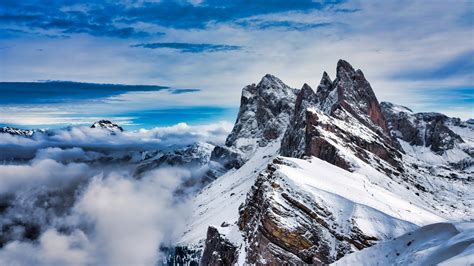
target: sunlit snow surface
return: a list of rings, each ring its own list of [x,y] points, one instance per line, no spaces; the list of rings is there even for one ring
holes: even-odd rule
[[[365,249],[359,252],[347,255],[335,263],[335,265],[433,265],[437,264],[442,265],[472,265],[474,262],[474,223],[438,223],[425,226],[396,238]]]

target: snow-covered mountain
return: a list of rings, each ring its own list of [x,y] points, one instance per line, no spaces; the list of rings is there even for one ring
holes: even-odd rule
[[[123,128],[115,124],[108,120],[100,120],[96,122],[94,122],[91,126],[91,128],[100,128],[109,130],[112,132],[118,131],[123,132]]]
[[[33,130],[28,130],[20,129],[12,127],[1,127],[0,129],[0,133],[4,133],[12,135],[21,136],[31,136],[33,135],[35,131]]]
[[[348,258],[347,262],[372,265],[377,263],[377,256],[383,256],[401,242],[404,234],[424,235],[424,227],[437,223],[448,225],[436,227],[441,239],[447,239],[456,235],[445,236],[443,230],[458,226],[455,222],[473,223],[474,168],[472,164],[474,128],[471,124],[439,114],[431,113],[416,114],[407,108],[388,103],[380,104],[361,70],[356,70],[346,61],[340,60],[337,65],[335,81],[325,73],[316,91],[306,84],[300,90],[291,88],[272,75],[265,75],[258,85],[249,85],[243,89],[239,114],[235,125],[224,146],[214,148],[210,159],[221,162],[230,170],[200,191],[193,200],[193,212],[179,244],[180,255],[170,259],[198,261],[205,265],[226,264],[328,264]],[[465,248],[474,243],[472,238],[464,237],[463,248],[445,248],[451,250],[433,263],[439,263],[473,250]],[[428,247],[417,243],[418,249],[404,249],[399,251],[405,257],[417,257]],[[430,237],[419,240],[430,242]]]
[[[121,233],[133,223],[118,224],[113,232],[109,233],[109,222],[146,217],[138,221],[139,227],[147,226],[139,237],[132,238],[133,245],[158,235],[152,233],[158,223],[166,233],[186,222],[183,232],[176,237],[160,241],[154,239],[142,250],[148,250],[153,259],[160,248],[160,263],[213,265],[348,264],[362,265],[411,264],[468,264],[473,262],[474,186],[474,123],[436,113],[415,113],[406,107],[379,101],[361,70],[355,70],[347,61],[339,60],[333,81],[325,71],[316,89],[305,83],[301,89],[291,88],[276,77],[268,74],[257,84],[248,85],[242,90],[241,105],[234,127],[223,143],[221,134],[220,142],[201,141],[199,131],[182,135],[183,126],[130,132],[107,120],[96,121],[91,127],[83,126],[46,130],[23,130],[12,128],[0,128],[4,182],[0,189],[0,252],[0,265],[8,252],[33,244],[36,249],[52,232],[65,240],[80,234],[96,245],[115,244],[131,237]],[[71,250],[94,255],[97,246],[77,245],[71,240]],[[90,213],[108,221],[100,226],[97,221],[81,214]],[[96,230],[106,230],[101,234],[115,241],[103,242]],[[120,247],[121,252],[136,251],[128,244]],[[96,196],[112,200],[97,205]],[[186,135],[193,142],[182,142]]]

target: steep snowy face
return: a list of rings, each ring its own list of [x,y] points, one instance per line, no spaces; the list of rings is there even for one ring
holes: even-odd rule
[[[91,128],[99,128],[106,129],[112,132],[117,132],[115,131],[123,132],[123,128],[115,124],[108,120],[101,120],[96,122],[91,125]]]
[[[417,206],[416,196],[405,193],[406,189],[403,184],[392,183],[388,188],[376,184],[379,178],[384,179],[383,175],[378,174],[374,171],[369,174],[351,173],[315,158],[306,160],[278,157],[264,171],[260,173],[247,196],[246,202],[240,208],[239,228],[248,244],[246,255],[247,262],[251,264],[284,264],[288,262],[295,265],[306,264],[331,263],[347,254],[373,245],[378,241],[391,238],[415,229],[420,225],[443,221],[443,219],[421,207]],[[364,169],[370,171],[370,166]]]
[[[1,127],[0,129],[0,133],[3,133],[13,135],[29,137],[33,135],[35,131],[33,130],[26,130],[10,127]]]
[[[270,142],[278,140],[284,133],[294,111],[294,106],[297,90],[289,87],[280,80],[274,76],[266,74],[257,85],[253,84],[245,87],[242,92],[241,103],[239,113],[236,122],[232,131],[226,140],[225,147],[217,147],[213,153],[212,159],[218,161],[224,162],[229,168],[241,166],[257,148],[267,146]]]

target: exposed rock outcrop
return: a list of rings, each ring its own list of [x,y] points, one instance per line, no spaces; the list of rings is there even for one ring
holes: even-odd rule
[[[377,98],[360,70],[355,71],[346,61],[340,60],[338,64],[336,80],[332,83],[328,75],[324,73],[316,93],[306,83],[301,90],[296,99],[294,116],[282,140],[281,155],[300,158],[304,156],[314,156],[347,170],[351,170],[351,163],[341,151],[339,147],[349,147],[355,156],[365,161],[372,157],[376,161],[382,160],[389,164],[393,169],[384,169],[387,173],[403,171],[399,161],[400,155],[396,148],[397,144],[390,136],[387,129],[385,119],[381,111]],[[380,163],[380,169],[387,168]]]
[[[267,74],[262,79],[257,85],[253,84],[247,86],[242,90],[241,103],[240,108],[236,122],[232,131],[227,138],[224,147],[216,147],[212,155],[212,159],[220,162],[230,168],[234,167],[237,168],[241,166],[255,150],[256,148],[265,146],[270,142],[275,141],[281,137],[285,131],[290,119],[293,114],[297,90],[289,87],[280,80],[274,76]]]
[[[428,147],[434,152],[441,155],[446,151],[454,148],[455,144],[464,142],[461,137],[450,129],[447,124],[450,123],[454,125],[467,127],[467,125],[463,125],[459,119],[455,118],[451,118],[439,113],[414,113],[413,111],[406,107],[396,105],[386,102],[382,102],[382,110],[385,117],[387,117],[389,127],[392,133],[397,137],[407,142],[411,145]]]
[[[200,263],[200,265],[218,265],[220,266],[231,265],[235,263],[237,259],[237,248],[220,234],[218,230],[214,227],[210,226],[208,229],[205,247]]]
[[[336,79],[332,83],[327,73],[323,73],[323,78],[317,91],[319,102],[319,108],[326,113],[337,117],[336,109],[344,109],[353,116],[361,123],[375,131],[379,132],[383,134],[389,135],[389,131],[378,101],[369,83],[360,69],[356,70],[347,62],[343,60],[339,60],[337,64],[336,75]]]
[[[275,77],[266,75],[258,85],[249,85],[243,90],[239,115],[235,126],[224,147],[215,147],[210,159],[223,163],[228,168],[239,168],[207,187],[197,201],[200,231],[202,221],[215,220],[217,207],[206,198],[213,195],[232,203],[231,207],[240,206],[238,216],[225,210],[227,227],[220,235],[216,228],[208,234],[204,254],[206,263],[219,262],[224,258],[228,263],[235,263],[235,258],[228,254],[241,254],[239,260],[252,265],[304,265],[308,264],[323,265],[331,263],[350,253],[366,248],[414,229],[426,222],[432,222],[454,214],[462,217],[471,212],[472,204],[465,200],[472,177],[474,128],[464,122],[438,114],[427,113],[416,115],[406,108],[396,108],[384,103],[380,104],[362,71],[353,69],[347,61],[339,60],[336,78],[333,82],[325,72],[316,91],[306,84],[299,90],[290,89]],[[416,145],[428,147],[437,154],[417,154]],[[226,243],[224,233],[233,243],[227,243],[231,252],[215,251],[223,248],[215,243]],[[449,156],[437,156],[453,147],[458,148]],[[270,153],[261,153],[269,147],[274,148]],[[413,148],[411,152],[404,152],[403,147]],[[251,155],[255,156],[246,164]]]
[[[290,263],[295,265],[308,264],[314,264],[319,265],[328,264],[353,251],[373,245],[377,238],[365,234],[358,228],[356,223],[351,219],[343,221],[346,224],[339,224],[335,214],[328,208],[319,204],[316,200],[286,183],[285,178],[276,172],[280,165],[288,163],[277,157],[266,171],[260,174],[248,195],[245,203],[240,209],[239,227],[248,243],[246,252],[247,256],[246,261],[250,264],[262,264],[269,265]]]

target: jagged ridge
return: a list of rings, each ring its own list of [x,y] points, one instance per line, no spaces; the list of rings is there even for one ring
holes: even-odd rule
[[[360,70],[354,70],[347,61],[339,60],[337,67],[337,75],[333,82],[325,72],[315,93],[306,83],[301,90],[293,90],[292,103],[285,101],[286,109],[282,112],[274,103],[281,101],[282,92],[272,91],[264,101],[260,101],[257,87],[278,89],[288,93],[288,87],[272,76],[265,76],[258,85],[250,85],[243,89],[240,109],[236,124],[224,147],[217,147],[212,154],[219,154],[219,162],[235,160],[237,153],[240,163],[228,167],[243,168],[224,175],[202,191],[196,198],[195,222],[188,231],[192,236],[185,236],[182,244],[203,248],[204,242],[191,242],[198,235],[205,236],[206,220],[213,220],[212,224],[230,224],[230,227],[216,227],[219,237],[233,244],[238,251],[238,258],[231,261],[241,264],[245,262],[261,264],[282,263],[329,263],[357,250],[393,236],[389,232],[400,234],[427,223],[469,216],[470,203],[462,200],[462,196],[470,191],[467,177],[472,170],[457,170],[449,164],[455,161],[443,161],[440,169],[456,175],[460,179],[448,179],[440,171],[432,169],[413,152],[407,153],[400,136],[394,133],[393,118],[386,115],[385,105],[379,103],[369,83]],[[361,197],[367,197],[365,204],[372,207],[371,212],[359,207],[358,212],[345,218],[337,210],[342,193],[335,189],[329,201],[327,193],[315,189],[327,181],[344,179],[346,175],[355,182],[360,188]],[[451,152],[460,144],[464,144],[461,156],[465,160],[473,143],[464,141],[474,130],[470,127],[461,128],[465,125],[449,118],[441,123],[460,138],[451,134],[454,145],[438,145],[442,151],[437,155]],[[327,176],[314,184],[311,180],[319,176],[317,172],[333,168],[323,165],[319,159],[354,173],[348,175],[334,170],[334,177]],[[393,200],[403,202],[401,206],[411,206],[412,211],[387,209],[380,204],[392,205]],[[274,134],[266,134],[265,120],[281,121],[279,127],[285,130],[276,130],[273,124],[269,128]],[[231,201],[220,218],[211,215],[222,209],[214,201]],[[447,131],[439,125],[429,134],[442,138]],[[389,202],[382,198],[372,199],[380,190],[393,198]],[[365,226],[366,220],[380,220],[374,231]],[[279,155],[308,159],[309,164],[297,159],[290,163]],[[259,161],[277,157],[262,171]],[[359,198],[351,198],[347,193],[347,202],[358,206]],[[267,146],[280,147],[279,152],[269,153]],[[239,215],[232,214],[229,209],[239,205]],[[388,223],[391,229],[380,227],[380,223]],[[219,198],[211,201],[205,198],[215,195]],[[464,129],[469,133],[463,134],[454,133]],[[258,115],[258,109],[265,110],[264,115]],[[294,182],[304,182],[295,187]],[[206,246],[207,253],[212,254],[211,250]],[[409,212],[418,213],[418,218]],[[452,191],[444,190],[447,185]],[[274,117],[286,117],[279,120]]]

